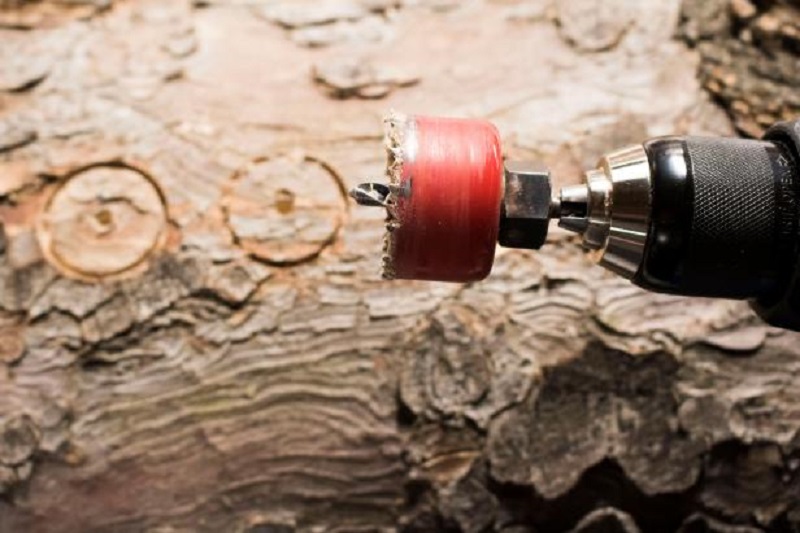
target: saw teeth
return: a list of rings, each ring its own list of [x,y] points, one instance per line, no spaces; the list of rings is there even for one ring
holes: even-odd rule
[[[388,280],[395,279],[394,257],[395,253],[395,244],[393,234],[402,224],[397,212],[397,199],[403,195],[403,189],[401,184],[403,171],[405,132],[408,127],[408,117],[393,111],[384,120],[384,143],[387,153],[386,175],[388,183],[389,192],[385,199],[385,205],[387,213],[383,243],[382,277]]]

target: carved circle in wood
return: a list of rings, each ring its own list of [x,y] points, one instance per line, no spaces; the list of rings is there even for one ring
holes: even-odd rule
[[[334,240],[345,218],[347,210],[344,189],[334,171],[325,163],[309,157],[294,154],[267,159],[256,160],[236,173],[225,194],[223,205],[227,224],[239,246],[258,259],[277,265],[291,265],[313,258]]]
[[[154,250],[163,242],[167,223],[166,207],[160,191],[152,179],[138,169],[119,163],[104,163],[83,168],[71,174],[50,198],[40,219],[37,233],[45,257],[63,273],[77,277],[96,279],[123,274],[145,263]]]

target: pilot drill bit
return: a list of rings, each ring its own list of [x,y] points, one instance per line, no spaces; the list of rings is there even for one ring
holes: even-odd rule
[[[360,205],[374,207],[387,207],[387,203],[390,191],[389,187],[380,183],[367,182],[360,184],[349,191],[349,195]]]

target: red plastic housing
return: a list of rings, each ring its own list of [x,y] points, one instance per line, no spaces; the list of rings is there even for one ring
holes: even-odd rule
[[[395,215],[399,225],[392,233],[389,252],[395,278],[457,282],[479,281],[491,272],[498,237],[503,183],[503,163],[499,132],[491,123],[479,120],[449,119],[426,117],[413,117],[407,120],[402,136],[402,166],[396,174],[399,178]]]

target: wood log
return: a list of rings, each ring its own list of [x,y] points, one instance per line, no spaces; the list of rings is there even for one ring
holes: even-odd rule
[[[685,2],[681,32],[685,40],[698,50],[702,57],[700,76],[704,86],[729,113],[739,131],[746,135],[758,137],[777,120],[791,120],[800,115],[800,98],[797,88],[800,83],[800,70],[796,67],[800,54],[800,3],[796,0],[782,0],[771,2],[763,2],[748,0],[713,0],[706,2]]]
[[[651,136],[674,133],[730,135],[750,116],[759,124],[764,93],[747,88],[782,85],[790,108],[798,90],[740,62],[769,50],[790,55],[796,2],[733,3],[718,26],[707,26],[696,2],[663,1],[497,0],[415,2],[411,0],[169,0],[0,1],[0,532],[310,532],[793,531],[800,527],[800,336],[763,326],[744,302],[714,301],[648,294],[590,264],[572,237],[555,231],[542,252],[500,251],[491,278],[469,286],[382,281],[379,274],[382,214],[349,206],[343,191],[366,177],[380,177],[384,164],[380,119],[389,110],[487,118],[498,124],[509,157],[541,160],[552,168],[557,184],[575,183],[604,151]],[[728,54],[739,78],[715,91],[709,69],[712,53]],[[755,39],[758,20],[780,11],[782,44]],[[745,19],[754,39],[731,31]],[[738,113],[740,98],[757,111]],[[785,112],[763,104],[771,119]],[[728,104],[715,105],[706,89]]]

